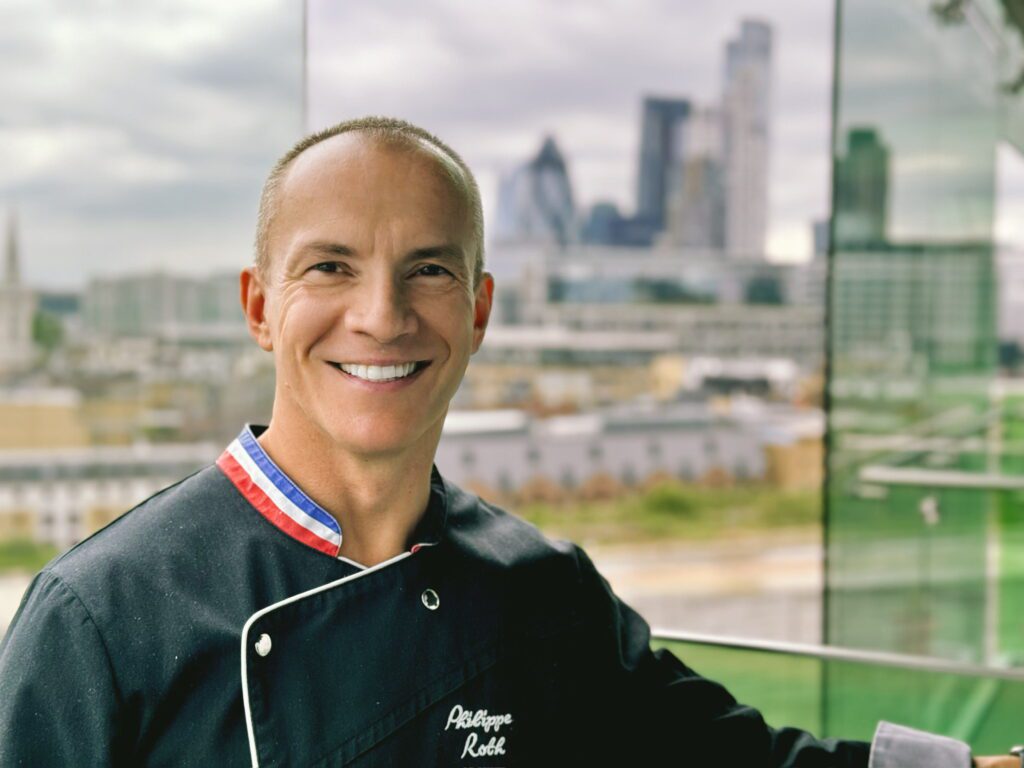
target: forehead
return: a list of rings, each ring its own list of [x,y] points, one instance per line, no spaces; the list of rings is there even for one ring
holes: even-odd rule
[[[391,204],[397,207],[436,214],[439,207],[447,209],[458,218],[471,218],[469,195],[460,169],[452,160],[430,144],[415,138],[370,136],[357,131],[334,136],[311,147],[294,159],[286,171],[279,193],[282,208],[290,203],[308,205],[312,202],[328,205],[356,207]]]

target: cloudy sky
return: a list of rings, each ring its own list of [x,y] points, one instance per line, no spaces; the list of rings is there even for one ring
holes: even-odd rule
[[[0,15],[0,93],[5,101],[0,114],[0,206],[16,206],[20,222],[24,275],[37,287],[80,286],[90,274],[159,269],[200,272],[247,263],[259,187],[270,164],[300,133],[301,15],[298,5],[281,0],[147,0],[142,4],[118,0],[5,0]]]
[[[81,285],[90,275],[158,269],[197,272],[236,268],[248,262],[259,187],[271,163],[301,133],[301,5],[291,0],[145,0],[5,0],[0,15],[0,205],[19,211],[25,275],[32,284],[57,288]],[[723,45],[745,16],[769,20],[775,31],[769,250],[778,259],[800,259],[810,252],[810,220],[827,215],[832,2],[725,0],[709,4],[663,0],[495,0],[486,3],[458,0],[309,1],[309,128],[367,113],[398,114],[431,128],[463,153],[478,173],[487,206],[492,207],[499,173],[534,153],[547,132],[556,136],[567,156],[578,201],[613,200],[629,211],[634,203],[640,103],[645,94],[684,96],[704,105],[720,98]],[[1024,200],[1024,166],[1010,153],[1003,187]],[[1002,216],[1002,232],[1024,227],[1024,216]]]

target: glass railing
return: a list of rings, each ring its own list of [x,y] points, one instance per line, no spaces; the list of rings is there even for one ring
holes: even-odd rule
[[[760,710],[769,724],[797,726],[820,736],[870,740],[878,720],[886,720],[958,738],[971,744],[976,754],[999,754],[1024,737],[1024,669],[998,669],[917,657],[856,651],[829,647],[760,642],[656,630],[654,646],[668,648],[694,670],[725,685],[737,699]]]

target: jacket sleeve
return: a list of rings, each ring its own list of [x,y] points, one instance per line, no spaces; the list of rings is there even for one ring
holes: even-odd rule
[[[107,766],[116,764],[114,749],[118,696],[107,651],[88,611],[69,587],[55,575],[43,571],[32,582],[0,648],[0,766]]]
[[[725,765],[743,768],[863,768],[868,765],[869,743],[817,738],[799,729],[769,727],[756,709],[739,703],[722,685],[702,677],[666,650],[651,651],[649,626],[641,616],[616,597],[582,550],[577,550],[589,612],[601,624],[592,628],[593,636],[604,638],[605,648],[599,651],[620,681],[617,690],[622,691],[632,750],[640,752],[649,765]]]

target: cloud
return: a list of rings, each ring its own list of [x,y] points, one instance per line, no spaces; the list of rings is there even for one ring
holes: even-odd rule
[[[259,188],[270,165],[300,134],[301,12],[287,0],[200,2],[196,0],[152,0],[141,4],[14,0],[6,9],[0,33],[0,91],[6,95],[0,123],[0,202],[14,202],[19,209],[28,280],[39,285],[77,285],[92,273],[158,268],[204,270],[247,262]]]

